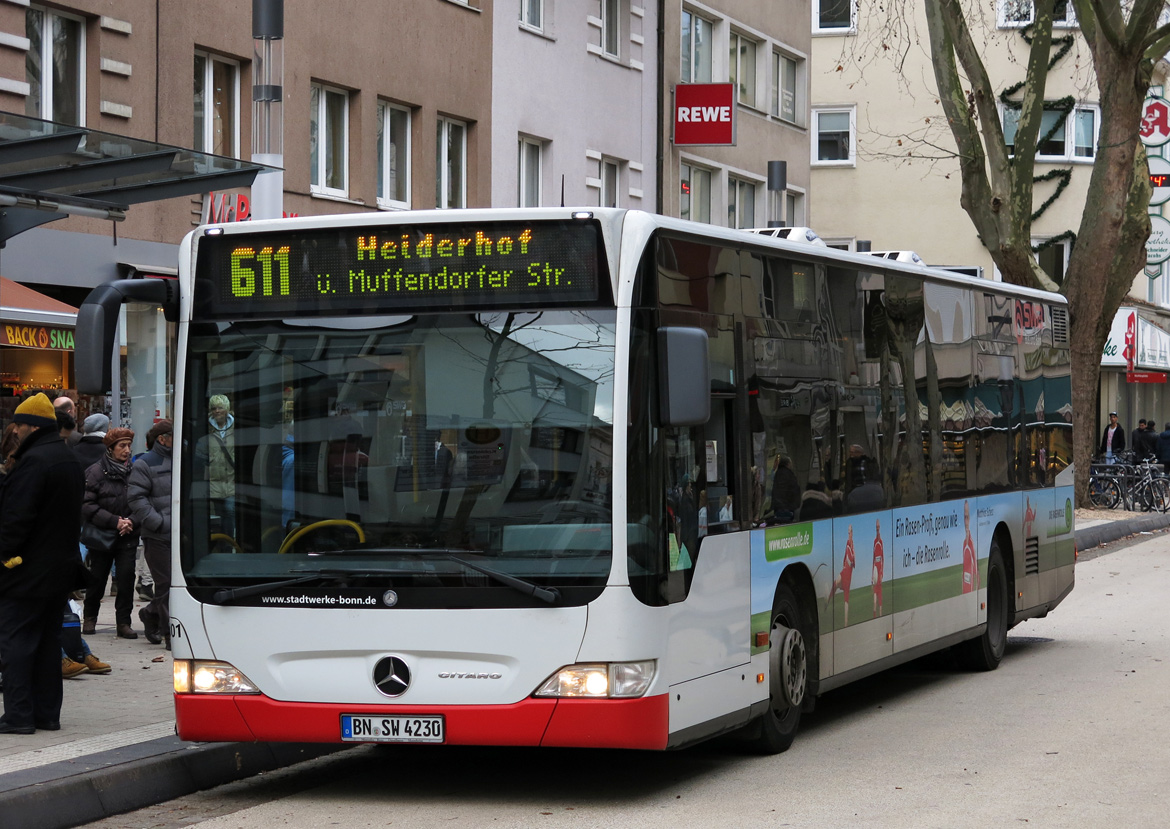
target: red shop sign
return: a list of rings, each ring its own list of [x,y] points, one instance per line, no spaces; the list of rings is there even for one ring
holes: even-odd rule
[[[736,142],[736,114],[735,85],[730,83],[712,84],[678,84],[675,89],[674,112],[674,145],[679,146],[719,145],[734,146]]]

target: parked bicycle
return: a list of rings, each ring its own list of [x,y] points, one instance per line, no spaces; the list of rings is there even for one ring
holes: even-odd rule
[[[1170,512],[1170,479],[1162,470],[1161,465],[1149,459],[1139,462],[1129,456],[1116,463],[1093,463],[1090,470],[1089,492],[1090,502],[1097,508],[1115,508],[1122,507],[1128,510]]]

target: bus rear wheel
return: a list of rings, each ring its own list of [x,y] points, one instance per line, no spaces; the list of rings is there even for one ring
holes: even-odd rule
[[[796,735],[809,685],[809,660],[805,634],[808,629],[797,598],[788,585],[778,585],[772,613],[769,659],[770,675],[770,707],[753,727],[756,732],[752,738],[753,749],[763,754],[777,754],[789,749]]]
[[[954,651],[961,664],[967,669],[984,671],[993,670],[998,667],[1005,651],[1011,604],[1003,559],[997,539],[993,539],[989,553],[986,582],[986,628],[980,636],[957,645]]]

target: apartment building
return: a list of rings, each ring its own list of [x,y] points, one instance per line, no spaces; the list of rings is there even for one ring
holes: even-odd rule
[[[732,227],[762,227],[774,222],[797,226],[806,225],[809,192],[808,71],[810,36],[809,5],[800,3],[778,4],[769,0],[697,3],[668,0],[663,3],[662,38],[663,114],[661,124],[662,160],[662,192],[659,208],[663,214]],[[681,146],[674,141],[673,105],[679,84],[729,83],[734,85],[735,145]],[[786,162],[787,188],[768,197],[768,164],[772,161]]]
[[[657,4],[610,0],[524,0],[516,3],[497,3],[493,19],[492,84],[492,160],[491,205],[532,207],[565,205],[612,206],[655,211],[657,165]]]

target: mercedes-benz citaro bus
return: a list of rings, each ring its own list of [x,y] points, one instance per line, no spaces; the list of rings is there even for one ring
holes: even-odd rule
[[[183,740],[425,743],[670,749],[736,731],[763,752],[784,751],[819,694],[932,651],[951,647],[966,667],[995,669],[1011,626],[1054,609],[1075,583],[1068,311],[1064,297],[870,256],[626,210],[543,208],[372,213],[201,226],[183,240],[177,280],[123,280],[96,288],[79,313],[78,385],[105,392],[121,302],[150,301],[177,323],[171,624],[177,730]]]

